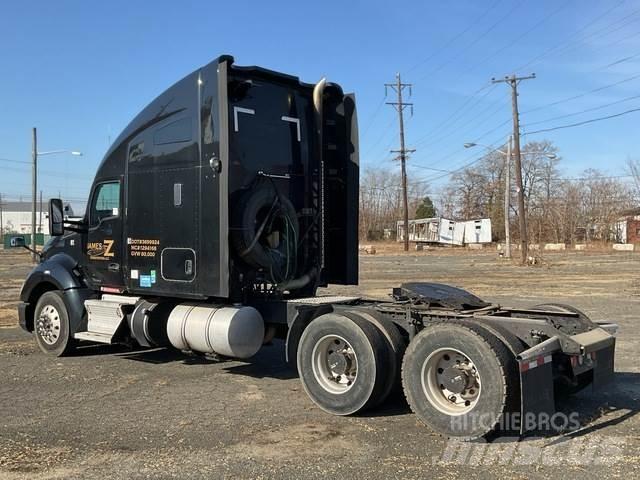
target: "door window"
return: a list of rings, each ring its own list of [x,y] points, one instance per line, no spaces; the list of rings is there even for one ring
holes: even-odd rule
[[[119,215],[120,193],[120,182],[109,182],[98,185],[95,192],[90,212],[90,224],[92,227],[98,225],[102,219],[109,217],[116,217]]]

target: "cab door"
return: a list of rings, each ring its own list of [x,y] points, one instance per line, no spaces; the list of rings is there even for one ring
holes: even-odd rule
[[[122,195],[121,178],[95,183],[88,208],[88,229],[85,249],[86,263],[86,271],[89,281],[95,288],[110,287],[119,289],[123,286],[122,275],[122,224],[121,199]]]

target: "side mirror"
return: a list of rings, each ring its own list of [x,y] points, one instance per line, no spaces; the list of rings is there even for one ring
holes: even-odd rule
[[[59,236],[63,235],[64,231],[64,215],[63,211],[64,207],[61,199],[51,199],[49,202],[49,231],[51,236]]]
[[[26,244],[25,239],[23,236],[16,236],[18,237],[14,237],[10,238],[10,247],[15,248],[21,248],[25,247]]]

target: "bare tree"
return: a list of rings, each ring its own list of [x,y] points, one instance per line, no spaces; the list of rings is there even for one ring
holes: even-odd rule
[[[560,241],[557,225],[550,221],[556,207],[559,184],[559,173],[557,167],[560,161],[556,148],[550,141],[528,142],[523,149],[523,187],[525,194],[525,203],[528,213],[528,225],[532,238],[545,239]]]
[[[616,221],[620,217],[620,212],[633,207],[632,192],[628,185],[615,178],[603,176],[601,172],[590,168],[583,173],[585,177],[581,183],[583,194],[582,208],[584,216],[587,222],[587,235],[592,238],[607,241],[612,240],[615,233]]]
[[[401,179],[399,173],[389,173],[388,169],[378,168],[368,168],[363,173],[360,184],[360,219],[359,234],[361,239],[375,240],[381,238],[385,229],[391,229],[395,231],[397,221],[402,218],[402,210]],[[421,180],[408,178],[409,211],[414,212],[422,199],[428,194],[428,184]]]
[[[592,239],[611,240],[615,235],[616,222],[621,211],[633,206],[633,192],[629,185],[619,179],[608,177],[595,170],[586,170],[578,180],[562,179],[559,172],[561,158],[554,144],[546,140],[526,144],[523,148],[523,186],[530,238],[540,242],[572,242]],[[504,183],[505,179],[504,156],[497,152],[491,152],[473,165],[453,175],[448,185],[444,188],[440,208],[443,215],[462,220],[488,216],[492,221],[494,239],[502,239],[504,228]],[[629,162],[628,169],[640,181],[640,162]],[[517,212],[512,201],[512,226],[517,235]],[[640,195],[640,183],[636,183],[636,195]]]
[[[627,169],[633,180],[635,188],[635,201],[640,203],[640,160],[636,159],[634,160],[630,158],[627,161]]]
[[[504,156],[495,150],[483,156],[476,164],[453,175],[449,184],[445,189],[443,197],[447,199],[448,204],[442,203],[440,209],[444,215],[462,220],[485,217],[491,218],[494,238],[500,238],[504,229],[504,217],[503,213],[504,197],[505,165]]]

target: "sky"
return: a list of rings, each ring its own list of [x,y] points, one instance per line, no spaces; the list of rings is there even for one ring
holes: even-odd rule
[[[640,111],[571,128],[527,134],[541,130],[608,116],[640,108],[640,0],[507,0],[401,1],[387,2],[368,0],[310,2],[294,1],[122,1],[94,2],[62,0],[57,1],[3,2],[0,18],[0,193],[4,199],[30,199],[31,128],[37,126],[39,150],[81,150],[83,157],[60,154],[40,157],[39,183],[45,198],[60,195],[82,210],[96,168],[113,139],[144,106],[175,81],[222,54],[233,54],[238,65],[257,65],[299,76],[302,81],[315,82],[324,76],[356,94],[360,132],[361,168],[399,169],[389,150],[398,148],[397,114],[386,102],[395,100],[390,90],[386,98],[384,84],[394,82],[398,72],[404,82],[412,84],[413,115],[406,109],[406,144],[417,151],[409,159],[409,181],[428,181],[434,192],[448,180],[447,172],[463,167],[487,151],[480,146],[466,150],[462,144],[472,141],[494,147],[502,145],[511,131],[511,89],[504,83],[492,84],[490,80],[514,73],[520,75],[537,74],[535,79],[520,82],[519,95],[523,140],[550,140],[559,148],[561,175],[575,177],[588,168],[598,169],[605,175],[625,175],[626,159],[640,157],[637,141]]]

